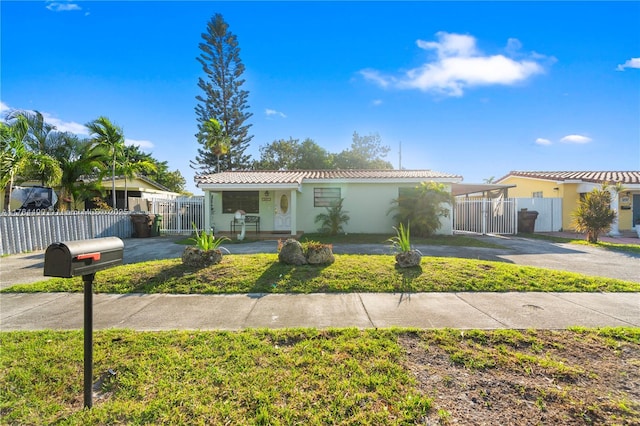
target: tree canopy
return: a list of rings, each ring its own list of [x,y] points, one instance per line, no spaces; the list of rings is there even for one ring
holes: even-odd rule
[[[292,170],[296,169],[304,170],[341,169],[393,169],[391,163],[382,159],[389,152],[390,148],[382,144],[381,138],[377,133],[366,136],[361,136],[354,131],[351,147],[337,154],[330,153],[311,139],[307,138],[301,143],[296,139],[291,138],[287,140],[281,139],[260,147],[260,159],[253,162],[253,168],[261,170]]]

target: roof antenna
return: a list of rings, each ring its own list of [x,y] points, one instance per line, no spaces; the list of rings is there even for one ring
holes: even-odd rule
[[[402,170],[402,143],[400,140],[399,145],[399,170]]]

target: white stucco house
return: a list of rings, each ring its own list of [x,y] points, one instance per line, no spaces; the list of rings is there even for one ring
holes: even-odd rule
[[[398,198],[400,188],[413,188],[423,182],[443,183],[450,191],[452,185],[463,181],[461,176],[427,170],[293,170],[289,171],[234,171],[195,176],[196,185],[205,192],[205,229],[215,228],[216,232],[226,232],[233,231],[235,211],[242,210],[255,221],[259,220],[259,225],[249,230],[296,235],[301,232],[312,233],[318,232],[319,224],[313,220],[336,200],[343,199],[343,208],[351,218],[344,228],[346,233],[391,233],[395,224],[391,214],[387,214],[392,204],[392,200]],[[452,215],[443,219],[439,234],[451,235],[453,231]]]

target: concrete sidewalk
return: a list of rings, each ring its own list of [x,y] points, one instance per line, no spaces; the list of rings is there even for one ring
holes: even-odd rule
[[[143,330],[201,329],[238,330],[247,328],[326,327],[356,327],[360,328],[393,327],[484,329],[563,329],[570,326],[601,327],[606,326],[640,326],[640,293],[405,293],[295,294],[199,295],[129,294],[125,295],[103,294],[94,295],[94,329],[119,328]],[[3,294],[1,300],[0,327],[1,331],[52,329],[81,329],[83,325],[83,295],[71,293],[42,293],[38,294]]]

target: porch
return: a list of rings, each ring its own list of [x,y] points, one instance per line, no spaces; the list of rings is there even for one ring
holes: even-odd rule
[[[305,232],[300,231],[295,235],[293,235],[289,232],[276,232],[268,231],[256,232],[247,230],[245,233],[245,241],[267,241],[271,240],[276,241],[280,239],[284,241],[289,238],[294,238],[299,240],[304,233]],[[215,238],[226,237],[236,241],[240,232],[221,231],[215,233]]]

